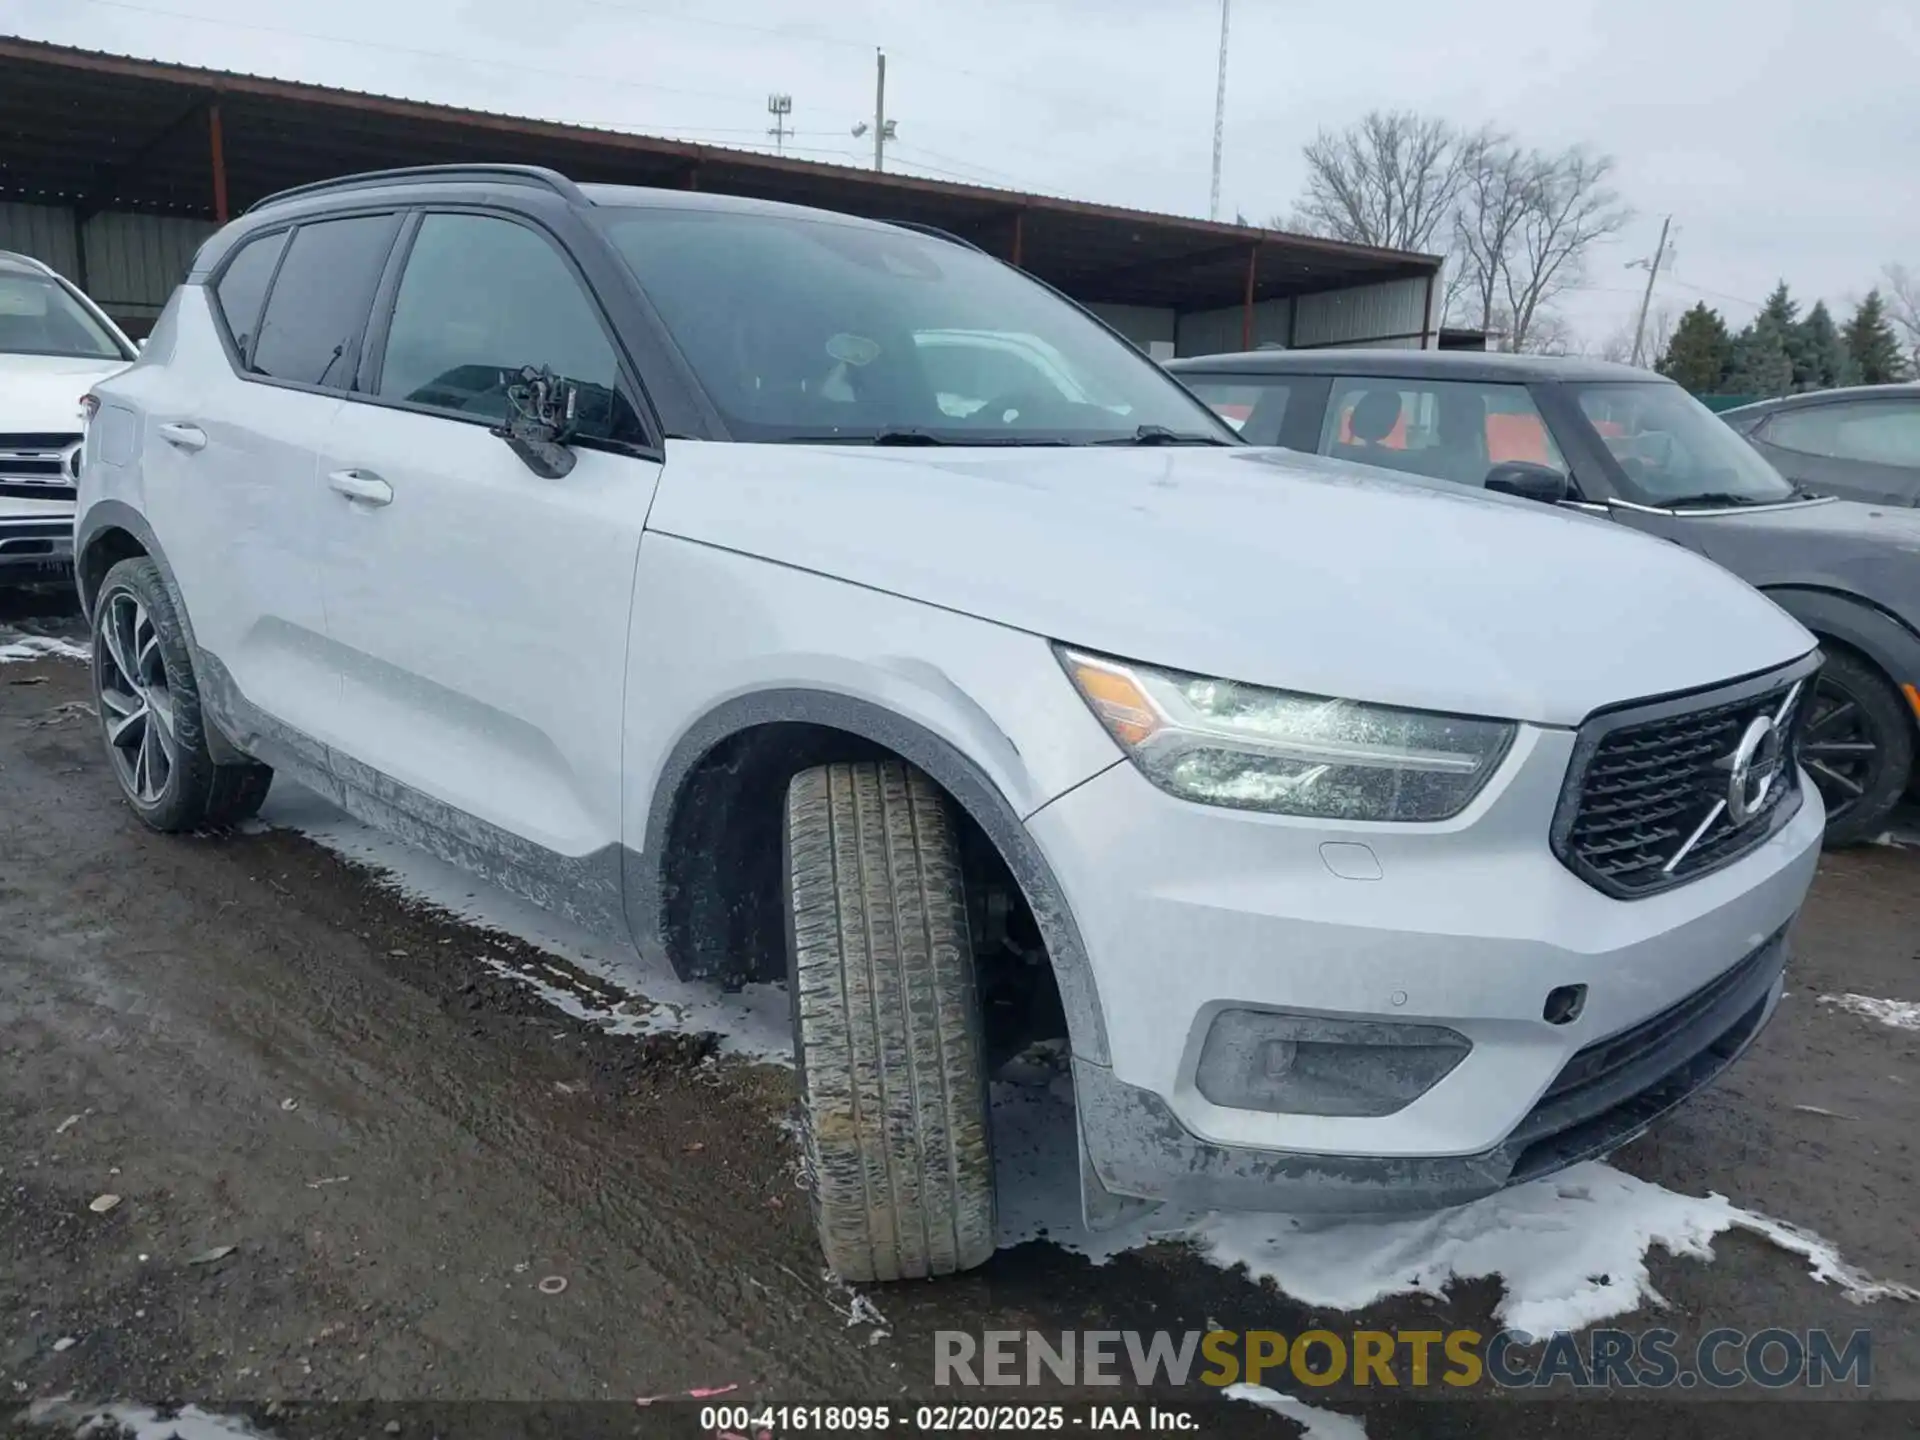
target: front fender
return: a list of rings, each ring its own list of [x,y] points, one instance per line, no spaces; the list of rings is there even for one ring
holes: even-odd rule
[[[1889,612],[1859,596],[1829,590],[1786,586],[1766,589],[1766,594],[1815,635],[1841,643],[1865,655],[1899,688],[1920,684],[1920,636]]]

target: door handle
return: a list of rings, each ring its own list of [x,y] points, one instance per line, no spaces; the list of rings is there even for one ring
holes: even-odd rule
[[[351,500],[371,506],[384,506],[391,503],[394,495],[391,486],[379,477],[360,471],[348,469],[328,473],[327,484],[335,491]]]
[[[158,431],[162,439],[178,448],[189,451],[200,451],[208,443],[206,433],[199,426],[183,423],[167,422],[159,425]]]

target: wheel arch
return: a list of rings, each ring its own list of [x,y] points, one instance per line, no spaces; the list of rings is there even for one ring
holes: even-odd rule
[[[1908,698],[1909,718],[1915,718],[1907,686],[1920,684],[1920,636],[1889,611],[1860,595],[1805,586],[1768,587],[1764,592],[1831,649],[1836,644],[1856,652],[1881,671],[1897,691]],[[1920,718],[1915,721],[1915,733],[1920,736]]]
[[[729,926],[742,921],[737,911],[720,911],[719,873],[732,858],[709,843],[722,826],[738,822],[732,802],[769,778],[777,778],[783,795],[786,777],[812,764],[885,752],[923,770],[993,845],[1022,892],[1045,942],[1076,1056],[1107,1064],[1106,1032],[1097,989],[1081,936],[1054,872],[1018,813],[982,768],[941,735],[873,703],[840,693],[784,687],[738,696],[705,713],[676,743],[654,786],[641,850],[625,849],[624,902],[635,943],[650,960],[668,962],[682,977],[718,973]],[[703,826],[696,817],[704,810],[716,818]],[[765,774],[743,773],[765,764]]]

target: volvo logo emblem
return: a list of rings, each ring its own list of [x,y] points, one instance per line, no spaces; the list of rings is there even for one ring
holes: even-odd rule
[[[1750,722],[1733,753],[1718,763],[1729,771],[1725,802],[1727,818],[1734,827],[1739,828],[1762,809],[1783,768],[1784,748],[1781,733],[1770,716],[1760,714]]]

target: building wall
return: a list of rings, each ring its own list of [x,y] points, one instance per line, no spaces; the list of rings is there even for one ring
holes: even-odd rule
[[[1176,341],[1177,313],[1171,308],[1113,304],[1093,303],[1085,307],[1142,349],[1154,353],[1154,346],[1171,347]]]
[[[175,286],[182,280],[199,245],[217,228],[212,222],[179,217],[113,212],[91,216],[77,232],[72,209],[0,201],[0,249],[25,253],[45,262],[86,291],[114,320],[136,337],[146,333]]]
[[[1298,297],[1292,342],[1297,348],[1349,345],[1379,346],[1392,342],[1418,349],[1422,332],[1431,330],[1428,314],[1430,283],[1423,276]]]
[[[1181,357],[1236,352],[1247,348],[1243,342],[1245,333],[1243,306],[1236,305],[1216,310],[1191,312],[1181,315],[1178,322],[1176,353]],[[1287,344],[1292,302],[1286,298],[1257,302],[1254,308],[1253,347]]]

